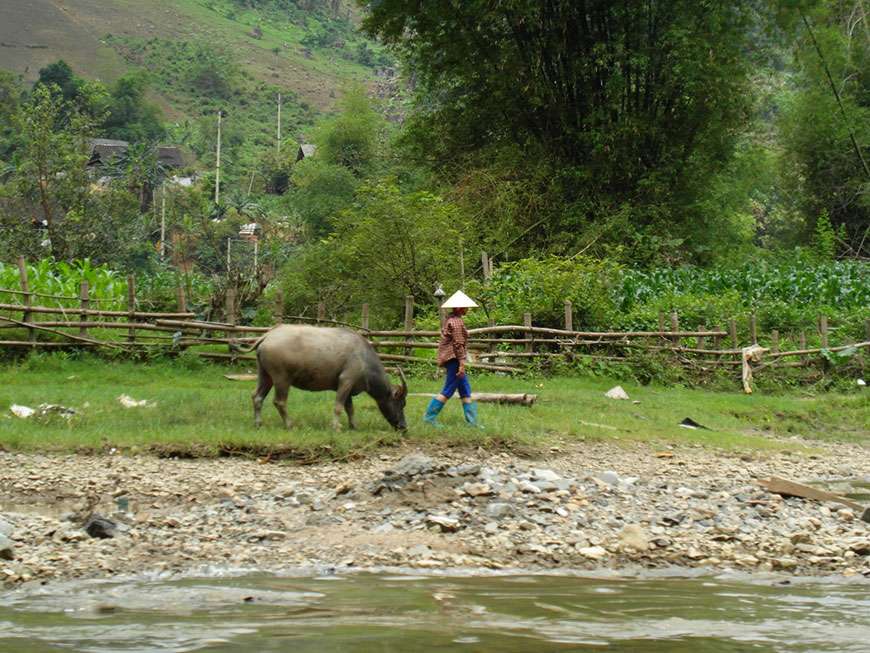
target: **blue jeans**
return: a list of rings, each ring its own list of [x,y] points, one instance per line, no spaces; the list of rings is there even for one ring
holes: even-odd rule
[[[470,398],[472,393],[467,374],[461,378],[457,376],[459,365],[459,361],[454,358],[447,362],[444,366],[446,373],[445,384],[440,394],[449,399],[458,388],[460,398]]]

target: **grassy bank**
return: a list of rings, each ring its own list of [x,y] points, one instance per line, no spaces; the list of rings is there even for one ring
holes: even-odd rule
[[[264,428],[253,429],[250,399],[253,382],[227,381],[225,367],[164,362],[146,364],[56,355],[29,357],[19,364],[0,367],[0,446],[9,450],[105,451],[113,448],[129,452],[151,451],[166,455],[272,455],[305,460],[347,458],[404,441],[459,446],[503,447],[530,452],[566,440],[593,439],[689,443],[736,449],[767,449],[793,446],[786,438],[796,436],[826,441],[870,442],[867,395],[745,395],[688,389],[622,384],[634,401],[616,401],[605,398],[603,393],[618,381],[600,378],[512,378],[478,375],[472,379],[476,390],[492,392],[534,392],[540,396],[534,407],[481,405],[483,431],[465,428],[458,403],[454,400],[444,409],[442,431],[424,426],[421,421],[427,398],[410,397],[406,411],[410,429],[404,436],[390,431],[371,399],[364,395],[356,400],[358,431],[334,433],[330,428],[333,394],[291,391],[288,409],[297,427],[289,433],[280,428],[278,416],[271,403],[264,406]],[[60,404],[78,411],[70,420],[56,414],[20,419],[9,411],[11,403],[35,408],[41,403]],[[410,379],[411,392],[437,392],[440,381],[433,375]],[[122,394],[155,403],[152,407],[124,408],[116,398]],[[677,424],[687,416],[713,430],[687,430]]]

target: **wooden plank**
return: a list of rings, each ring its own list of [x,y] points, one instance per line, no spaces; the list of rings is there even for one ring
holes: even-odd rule
[[[523,393],[519,394],[515,393],[472,393],[472,400],[484,403],[511,404],[529,406],[533,405],[537,399],[538,395],[534,394]],[[435,394],[425,393],[410,393],[409,396],[431,398],[436,396]]]
[[[182,313],[187,312],[187,301],[185,289],[183,283],[178,283],[176,290],[176,295],[178,311]]]
[[[530,312],[525,312],[523,318],[524,322],[524,326],[528,335],[527,340],[525,345],[525,349],[526,353],[532,353],[534,349],[534,344],[531,330],[532,326],[532,317]]]
[[[405,298],[404,326],[405,332],[414,333],[414,295],[407,295]],[[412,355],[412,349],[410,346],[406,346],[404,353],[406,355]],[[412,344],[409,340],[408,345]],[[409,336],[409,338],[413,338],[413,336]]]
[[[80,318],[79,335],[86,337],[88,336],[87,325],[86,326],[87,318],[87,314],[86,312],[89,307],[89,285],[87,280],[83,280],[80,284],[80,305],[81,309]]]
[[[32,303],[32,296],[29,289],[29,283],[26,262],[23,256],[19,256],[18,261],[19,274],[21,289],[24,294],[23,302],[25,307],[23,313],[22,322],[30,324],[32,320],[32,315],[31,311]],[[36,331],[30,326],[28,326],[28,337],[30,341],[36,341]]]
[[[836,502],[847,506],[857,511],[863,521],[870,522],[870,507],[866,508],[860,504],[850,499],[812,486],[806,485],[778,477],[772,477],[768,480],[762,480],[758,483],[770,492],[786,496],[792,496],[819,501],[827,501]]]
[[[55,314],[66,315],[77,312],[86,314],[90,316],[111,317],[129,317],[131,314],[130,310],[118,311],[112,311],[89,309],[87,311],[77,310],[74,308],[31,306],[28,310],[34,313]],[[191,319],[196,317],[196,313],[174,313],[154,312],[134,311],[132,314],[137,318],[150,319]],[[12,304],[0,303],[0,310],[15,311],[21,311],[24,307],[19,304]],[[97,300],[90,299],[91,303]]]
[[[128,318],[131,325],[135,322],[135,277],[132,275],[128,275],[127,303],[128,309]],[[131,343],[135,342],[135,326],[130,326],[127,339]]]
[[[256,374],[225,374],[224,377],[226,379],[236,381],[256,381],[258,377]]]

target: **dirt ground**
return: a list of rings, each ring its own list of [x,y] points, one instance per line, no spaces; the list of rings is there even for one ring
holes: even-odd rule
[[[266,570],[301,566],[458,568],[587,568],[682,567],[737,568],[792,573],[870,575],[870,527],[853,511],[834,503],[824,504],[770,494],[758,486],[758,480],[774,475],[802,481],[870,481],[870,459],[864,446],[827,444],[824,454],[785,452],[737,455],[698,447],[669,448],[589,442],[555,445],[541,458],[529,461],[504,452],[393,449],[360,461],[302,466],[236,458],[183,460],[152,457],[53,455],[0,452],[0,531],[6,539],[6,560],[0,560],[0,579],[8,585],[64,578],[233,568]],[[93,517],[110,519],[103,533]]]

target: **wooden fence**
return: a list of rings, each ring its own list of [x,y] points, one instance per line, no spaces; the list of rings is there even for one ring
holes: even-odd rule
[[[870,346],[870,319],[865,326],[865,341],[832,343],[827,317],[821,315],[815,328],[820,346],[808,349],[805,330],[789,336],[788,341],[799,343],[796,349],[781,351],[779,330],[774,330],[762,338],[753,315],[742,330],[734,319],[724,327],[683,329],[678,314],[660,315],[657,331],[586,331],[573,329],[573,306],[566,300],[563,328],[534,327],[532,314],[526,313],[522,325],[493,325],[469,330],[470,366],[485,370],[511,373],[522,372],[530,366],[582,360],[624,362],[635,360],[637,352],[668,353],[674,362],[700,372],[742,365],[743,347],[758,343],[768,349],[756,370],[772,367],[797,367],[814,365],[824,360],[823,352],[838,352],[852,347],[862,350]],[[178,352],[189,349],[206,358],[230,361],[254,359],[244,348],[269,328],[239,325],[235,290],[228,289],[223,322],[198,320],[193,312],[188,311],[183,289],[178,288],[176,312],[149,312],[138,310],[135,279],[129,276],[125,310],[106,310],[92,307],[87,284],[82,283],[78,297],[43,294],[29,290],[26,265],[20,260],[20,289],[0,289],[0,293],[21,298],[20,303],[0,303],[0,348],[56,349],[60,348],[103,347],[131,351]],[[368,304],[361,307],[359,324],[346,324],[326,319],[326,306],[319,304],[315,318],[281,315],[280,300],[275,305],[274,322],[304,322],[349,327],[366,336],[384,361],[434,365],[439,331],[416,329],[413,296],[406,297],[403,329],[393,330],[370,330]],[[3,338],[3,332],[21,334],[16,338]],[[52,302],[78,306],[44,306]]]

